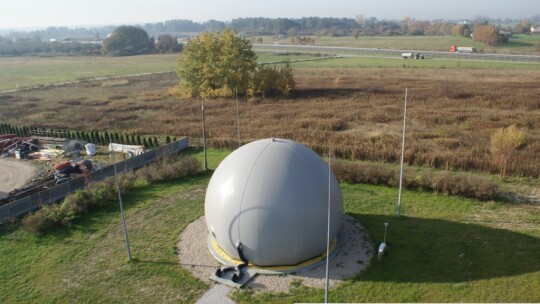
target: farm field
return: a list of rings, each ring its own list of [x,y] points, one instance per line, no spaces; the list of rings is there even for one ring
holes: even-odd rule
[[[176,71],[179,54],[159,54],[122,57],[92,56],[22,57],[0,57],[0,91],[35,86],[44,86],[52,84],[105,77],[114,77],[145,73],[151,73],[172,72]],[[305,61],[294,63],[293,68],[337,68],[360,67],[427,68],[462,69],[538,69],[538,64],[495,62],[481,62],[446,60],[410,60],[404,61],[400,58],[356,58],[322,59],[313,55],[290,53],[278,54],[258,53],[258,63],[267,63],[313,59],[317,61]],[[340,45],[340,38],[332,38],[336,43],[328,45]],[[351,46],[362,47],[357,45],[351,44]]]
[[[351,36],[343,37],[313,36],[316,45],[327,46],[357,47],[362,48],[399,49],[425,50],[440,51],[448,51],[451,45],[466,46],[474,47],[478,50],[487,53],[514,54],[525,55],[539,55],[535,48],[535,44],[540,42],[540,35],[531,35],[517,34],[512,37],[507,44],[501,43],[494,47],[462,37],[454,36],[361,36],[356,39]],[[263,36],[263,43],[271,43],[278,42],[286,44],[289,43],[289,39],[276,39],[270,36]]]
[[[540,254],[537,249],[540,245],[540,207],[536,205],[522,205],[479,201],[415,191],[404,191],[402,216],[396,219],[395,212],[397,189],[378,186],[341,184],[345,211],[360,221],[368,230],[372,241],[377,244],[382,241],[384,220],[390,223],[387,243],[390,249],[388,256],[381,262],[374,260],[366,272],[333,288],[330,292],[330,301],[339,302],[540,302]],[[205,189],[212,171],[199,176],[186,178],[152,186],[139,182],[134,191],[125,196],[126,218],[135,262],[127,262],[117,205],[87,214],[71,228],[37,237],[22,230],[15,224],[0,227],[0,275],[4,280],[0,287],[0,302],[5,303],[79,302],[194,303],[209,287],[191,276],[178,262],[175,247],[180,233],[189,223],[202,216]],[[299,281],[287,293],[269,294],[255,294],[250,289],[237,292],[232,296],[238,303],[269,303],[320,302],[324,297],[323,285],[318,289],[306,288]],[[209,168],[214,169],[229,152],[225,150],[209,150]],[[189,150],[188,153],[202,159],[201,151]]]
[[[0,90],[16,89],[14,88],[58,83],[102,77],[110,77],[143,73],[154,73],[159,72],[174,71],[176,67],[177,54],[171,55],[148,55],[121,57],[93,56],[78,56],[68,57],[64,56],[52,57],[0,57],[0,65],[2,68],[0,71]]]

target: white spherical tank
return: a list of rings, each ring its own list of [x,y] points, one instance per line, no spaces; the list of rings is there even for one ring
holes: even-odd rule
[[[210,237],[214,239],[218,246],[234,259],[240,260],[235,244],[241,242],[243,255],[253,264],[261,266],[295,265],[322,254],[326,251],[329,188],[331,200],[331,216],[330,236],[332,240],[336,237],[343,218],[343,203],[339,184],[334,174],[330,171],[330,189],[329,185],[329,167],[317,154],[303,145],[290,140],[278,139],[263,139],[245,145],[236,150],[223,160],[212,176],[207,189],[205,201],[205,215]]]

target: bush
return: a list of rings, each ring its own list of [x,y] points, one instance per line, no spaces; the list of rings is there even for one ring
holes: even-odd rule
[[[47,207],[43,207],[43,208],[36,211],[25,216],[22,221],[22,229],[29,232],[36,234],[41,234],[45,232],[53,229],[56,224],[49,220],[48,213],[46,210]]]
[[[409,189],[417,189],[450,195],[456,195],[485,201],[493,198],[498,193],[498,188],[495,183],[485,178],[459,173],[424,171],[418,175],[413,169],[405,168],[403,176],[403,187]],[[399,169],[390,167],[380,164],[376,164],[356,163],[344,161],[337,161],[332,168],[337,177],[341,182],[345,182],[353,184],[358,183],[363,183],[396,187],[399,185]]]
[[[23,218],[22,223],[23,229],[32,233],[41,234],[59,227],[70,227],[77,218],[90,210],[100,208],[118,200],[116,184],[114,178],[110,177],[101,182],[91,184],[87,189],[78,191],[71,195],[68,195],[61,203],[55,204],[47,205]],[[133,188],[136,177],[133,173],[118,174],[118,182],[121,193],[125,194]]]
[[[172,180],[201,172],[201,165],[199,161],[192,156],[183,156],[179,157],[173,156],[166,156],[158,161],[139,170],[138,172],[140,177],[146,180],[148,184],[152,184]]]
[[[251,82],[250,95],[255,96],[263,96],[263,97],[279,95],[288,95],[295,86],[291,68],[289,64],[286,64],[283,68],[273,67],[259,66]]]

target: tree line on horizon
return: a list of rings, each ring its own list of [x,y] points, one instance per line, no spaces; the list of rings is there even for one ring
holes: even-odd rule
[[[436,27],[440,28],[447,24],[456,24],[461,21],[466,21],[472,24],[492,24],[498,27],[518,33],[522,33],[524,29],[520,26],[525,21],[531,25],[540,25],[540,15],[536,15],[529,18],[517,19],[496,19],[485,17],[477,17],[465,20],[440,19],[434,20],[418,20],[413,18],[405,17],[400,20],[392,20],[380,19],[358,15],[356,19],[350,18],[316,17],[290,18],[267,18],[263,17],[251,18],[236,18],[229,22],[214,20],[203,22],[197,22],[183,19],[169,20],[162,22],[140,24],[136,26],[146,31],[150,37],[158,37],[164,34],[170,34],[181,38],[190,36],[190,34],[204,32],[219,32],[226,28],[235,29],[240,32],[244,31],[261,35],[270,35],[294,31],[303,35],[339,35],[343,33],[351,33],[353,29],[364,30],[365,35],[398,35],[411,34],[409,26],[416,30],[419,28],[419,23],[423,24],[424,35],[441,34],[451,34],[447,31],[435,30]],[[118,27],[116,26],[102,26],[89,28],[49,27],[42,30],[26,31],[12,31],[1,36],[5,38],[14,39],[28,38],[42,41],[71,39],[91,41],[104,39]],[[421,34],[421,31],[413,31],[412,34]]]
[[[438,36],[451,35],[469,37],[477,29],[482,28],[474,39],[492,46],[500,42],[508,42],[508,36],[497,37],[500,31],[511,33],[527,33],[531,25],[540,24],[540,15],[521,20],[477,18],[466,22],[460,22],[449,20],[440,20],[428,21],[405,17],[401,20],[380,20],[374,17],[366,18],[360,15],[356,18],[306,17],[297,19],[289,18],[238,18],[228,22],[213,20],[201,23],[188,20],[171,20],[155,23],[149,23],[139,26],[103,27],[86,29],[82,28],[50,27],[44,30],[27,32],[11,32],[6,37],[0,36],[0,56],[10,56],[48,54],[98,55],[102,53],[110,55],[131,55],[145,53],[179,51],[179,46],[173,44],[172,38],[185,38],[192,37],[202,32],[220,32],[227,28],[236,30],[244,36],[260,36],[267,35],[296,37],[303,36],[332,36],[336,37],[351,36],[357,38],[361,36],[385,36],[416,35]],[[148,50],[130,51],[125,49],[119,52],[104,51],[99,43],[110,41],[109,37],[122,27],[131,29],[138,28],[145,32],[148,37]],[[155,50],[149,43],[155,44]],[[141,35],[142,31],[133,35]],[[508,25],[501,26],[502,22]]]

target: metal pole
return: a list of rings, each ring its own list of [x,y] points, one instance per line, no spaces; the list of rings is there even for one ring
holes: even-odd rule
[[[241,145],[241,141],[240,124],[239,111],[239,107],[238,92],[236,88],[236,104],[237,124],[238,140],[239,148]]]
[[[125,242],[128,258],[129,261],[133,260],[132,259],[129,241],[127,226],[125,220],[125,216],[122,199],[118,181],[117,177],[117,173],[116,164],[112,158],[113,153],[112,149],[112,145],[111,145],[111,149],[110,154],[112,162],[113,160],[114,176],[115,182],[117,187],[117,191],[118,195],[120,208],[121,212],[121,216],[124,234],[125,238]],[[109,144],[111,144],[112,144],[111,133],[107,130],[108,135],[109,139]]]
[[[326,263],[326,271],[325,294],[325,303],[328,303],[329,297],[329,275],[330,243],[330,221],[331,215],[330,217],[331,211],[331,149],[329,146],[328,175],[328,199],[327,222],[327,247],[326,254],[327,252]]]
[[[403,170],[404,156],[405,141],[406,127],[406,121],[407,99],[407,95],[408,91],[407,87],[405,92],[404,109],[403,125],[402,142],[401,152],[400,169],[400,174],[399,187],[398,196],[397,213],[398,218],[400,215],[401,204],[402,190]]]
[[[204,167],[205,172],[208,168],[207,160],[206,141],[205,122],[205,121],[204,100],[202,100],[202,119],[203,137],[203,141]]]

